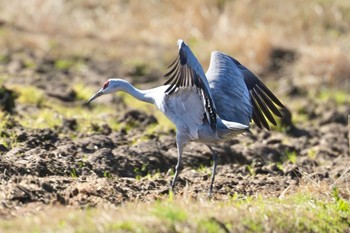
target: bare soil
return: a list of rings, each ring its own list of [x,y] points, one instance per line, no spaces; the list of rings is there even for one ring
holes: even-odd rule
[[[118,205],[124,202],[137,201],[151,201],[167,197],[173,169],[177,160],[175,140],[175,132],[158,132],[135,142],[134,138],[142,138],[146,127],[157,122],[155,117],[126,105],[115,97],[104,99],[114,108],[118,109],[117,120],[133,122],[134,128],[130,130],[113,131],[106,123],[93,133],[77,133],[77,119],[64,119],[63,124],[49,129],[26,129],[17,120],[11,120],[16,113],[24,117],[34,108],[18,104],[8,116],[9,122],[5,131],[1,132],[2,138],[14,134],[17,142],[11,146],[0,144],[0,216],[6,218],[30,212],[35,212],[52,205],[58,205],[78,207],[95,207],[101,205]],[[308,180],[339,185],[349,180],[350,156],[349,158],[348,118],[350,106],[329,101],[323,102],[309,98],[306,91],[291,87],[284,93],[289,101],[300,101],[308,120],[298,125],[292,124],[289,111],[285,111],[284,130],[264,131],[252,126],[252,134],[241,135],[217,146],[219,157],[217,172],[214,188],[214,199],[223,200],[235,194],[248,195],[280,196],[297,189],[301,182]],[[70,83],[80,81],[97,90],[106,77],[121,75],[140,87],[149,87],[159,85],[164,81],[160,75],[162,71],[139,76],[130,71],[124,71],[112,61],[94,61],[86,58],[84,71],[77,72],[73,69],[59,70],[54,67],[54,60],[47,58],[39,58],[27,51],[12,51],[6,53],[0,67],[2,73],[14,77],[5,81],[5,86],[11,84],[33,85],[43,90],[48,98],[57,99],[68,106],[83,103],[75,98],[76,93],[71,88]],[[200,144],[192,143],[186,147],[183,160],[184,169],[180,175],[176,188],[176,195],[197,198],[205,197],[209,187],[211,155],[208,149]],[[28,59],[32,60],[39,65],[34,68],[27,67],[23,62]],[[349,190],[342,190],[343,195],[349,194]],[[86,111],[95,106],[85,106]]]

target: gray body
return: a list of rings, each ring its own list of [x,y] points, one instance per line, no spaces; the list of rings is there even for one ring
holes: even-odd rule
[[[196,87],[190,87],[182,88],[175,92],[174,94],[170,95],[165,94],[165,90],[169,87],[167,85],[159,87],[147,91],[146,96],[148,96],[157,107],[161,111],[175,124],[177,132],[177,138],[186,144],[189,141],[201,142],[207,144],[217,143],[218,142],[248,130],[249,126],[234,122],[230,122],[223,120],[219,117],[217,118],[216,129],[211,128],[210,125],[204,116],[205,112],[200,94],[198,92]]]

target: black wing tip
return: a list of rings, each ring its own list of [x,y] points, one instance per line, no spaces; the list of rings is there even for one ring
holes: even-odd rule
[[[253,107],[253,117],[252,115],[253,120],[260,129],[264,128],[270,130],[269,123],[276,126],[277,124],[273,116],[274,115],[280,118],[284,118],[278,107],[283,109],[286,107],[282,103],[267,87],[255,74],[238,62],[238,61],[231,57],[232,61],[240,68],[243,74],[246,85],[249,91],[251,100]]]
[[[255,89],[254,88],[251,92],[251,94],[256,101],[258,106],[262,111],[264,115],[265,115],[269,122],[273,124],[274,125],[276,125],[276,122],[268,107],[268,104],[270,103],[265,103],[263,99]]]
[[[265,93],[273,102],[275,104],[281,108],[285,108],[285,107],[282,103],[273,93],[262,81],[255,76],[255,77],[257,80],[256,86],[260,89],[265,92]]]
[[[265,109],[262,105],[267,103],[262,103],[255,99],[251,102],[255,104],[253,104],[253,118],[252,116],[254,123],[259,127],[257,128],[263,129],[270,130],[270,124],[277,126],[277,123],[271,112],[271,107],[270,109],[267,105]],[[283,118],[283,116],[280,111],[276,108],[278,112],[278,114],[276,114],[276,111],[273,111],[273,114],[278,117],[281,118]]]

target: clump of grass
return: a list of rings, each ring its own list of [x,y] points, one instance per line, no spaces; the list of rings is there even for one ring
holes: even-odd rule
[[[10,75],[8,74],[0,74],[0,85],[3,85],[4,81],[8,80],[10,77]]]
[[[206,173],[210,170],[211,171],[209,167],[204,164],[200,164],[196,169],[197,172],[202,173]]]
[[[10,60],[9,57],[9,56],[2,54],[0,56],[0,63],[6,63]]]
[[[339,105],[350,103],[350,94],[344,91],[340,90],[333,90],[321,89],[317,95],[317,98],[321,100],[322,101],[334,101]]]
[[[296,151],[288,151],[288,149],[285,153],[285,155],[288,160],[289,161],[294,164],[296,163],[297,159],[297,155]]]
[[[32,86],[20,87],[22,86],[12,86],[11,88],[19,95],[17,103],[24,105],[34,107],[24,115],[17,115],[13,116],[23,127],[30,128],[51,128],[62,125],[64,119],[76,119],[78,124],[75,130],[77,133],[82,132],[92,132],[96,130],[101,130],[99,126],[108,123],[112,130],[120,130],[122,127],[122,123],[115,121],[116,117],[114,109],[111,108],[104,104],[97,105],[90,109],[86,108],[79,102],[79,103],[68,106],[58,100],[47,97],[42,90]],[[79,83],[73,87],[77,94],[77,100],[86,100],[94,93],[90,89]],[[94,128],[93,124],[98,126]]]
[[[33,69],[37,67],[37,64],[31,59],[24,59],[23,62],[24,67],[28,68]]]
[[[7,149],[8,149],[16,145],[17,141],[17,135],[12,131],[8,129],[14,128],[13,127],[15,123],[13,119],[12,119],[10,115],[3,113],[5,112],[0,111],[0,120],[1,118],[0,125],[0,144],[4,145]]]
[[[18,86],[13,86],[13,90],[17,92],[19,96],[19,97],[17,101],[22,104],[27,104],[34,105],[38,107],[41,107],[45,101],[45,95],[43,91],[33,86],[28,86],[24,87]]]
[[[254,168],[250,165],[246,165],[247,170],[251,176],[255,176],[256,174]]]
[[[159,169],[155,170],[157,171],[152,172],[148,172],[146,176],[147,179],[149,180],[153,180],[158,179],[162,177],[162,175]]]
[[[42,128],[40,129],[47,128],[53,128],[62,124],[63,120],[60,116],[60,115],[50,109],[46,108],[41,108],[43,109],[38,109],[37,111],[28,113],[27,115],[20,120],[21,125],[27,128]]]
[[[107,233],[108,232],[113,232],[117,231],[126,232],[147,232],[147,228],[132,221],[124,221],[126,222],[112,223],[107,224],[103,227],[106,228]]]
[[[211,217],[211,218],[206,219],[198,221],[198,232],[218,233],[222,232],[223,233],[229,232],[228,228],[229,229],[232,228],[231,224],[224,224],[219,221],[216,219]]]
[[[307,153],[307,156],[311,159],[315,159],[316,157],[316,149],[314,148],[310,148]]]
[[[277,167],[281,170],[283,170],[283,164],[288,161],[290,163],[295,164],[297,161],[297,153],[296,151],[292,151],[286,150],[282,156],[280,161],[276,163]]]
[[[141,167],[136,167],[134,168],[134,172],[136,176],[134,177],[138,180],[139,180],[146,174],[147,174],[148,169],[148,165],[150,164],[146,163],[144,164],[142,164]]]
[[[78,178],[78,174],[76,169],[74,168],[72,168],[70,172],[70,176],[73,178]]]
[[[177,223],[182,222],[184,222],[188,217],[188,216],[185,210],[174,205],[173,201],[169,200],[171,201],[163,201],[156,203],[154,207],[152,209],[152,213],[157,217],[169,223],[173,226]]]
[[[73,90],[74,90],[76,94],[76,98],[77,100],[86,101],[94,94],[93,90],[85,85],[86,84],[81,83],[77,83],[73,85]]]
[[[55,61],[54,65],[56,69],[64,71],[67,71],[71,69],[77,69],[81,66],[81,62],[77,59],[69,58],[61,58],[63,59],[59,59],[55,60]]]
[[[112,178],[112,174],[108,171],[104,171],[103,173],[103,177],[108,178]]]

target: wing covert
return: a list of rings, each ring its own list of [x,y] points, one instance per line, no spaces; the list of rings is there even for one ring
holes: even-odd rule
[[[207,75],[218,111],[217,112],[220,117],[221,110],[227,119],[237,121],[244,124],[247,124],[252,119],[259,128],[263,128],[270,129],[268,121],[269,122],[276,126],[276,122],[273,116],[273,114],[279,117],[283,117],[281,113],[276,106],[283,108],[285,107],[278,99],[253,73],[232,57],[220,52],[213,52],[209,69]],[[230,86],[230,91],[226,90],[225,97],[218,96],[221,91]],[[249,120],[247,123],[247,117]]]
[[[169,85],[165,92],[168,95],[170,95],[177,91],[179,88],[183,88],[195,86],[197,87],[202,98],[203,104],[205,109],[206,117],[208,121],[213,129],[216,127],[216,114],[215,105],[212,99],[211,92],[210,94],[209,84],[204,73],[203,69],[198,61],[188,46],[181,39],[178,42],[179,49],[179,53],[175,60],[169,67],[169,70],[164,76],[169,79],[163,85]]]

